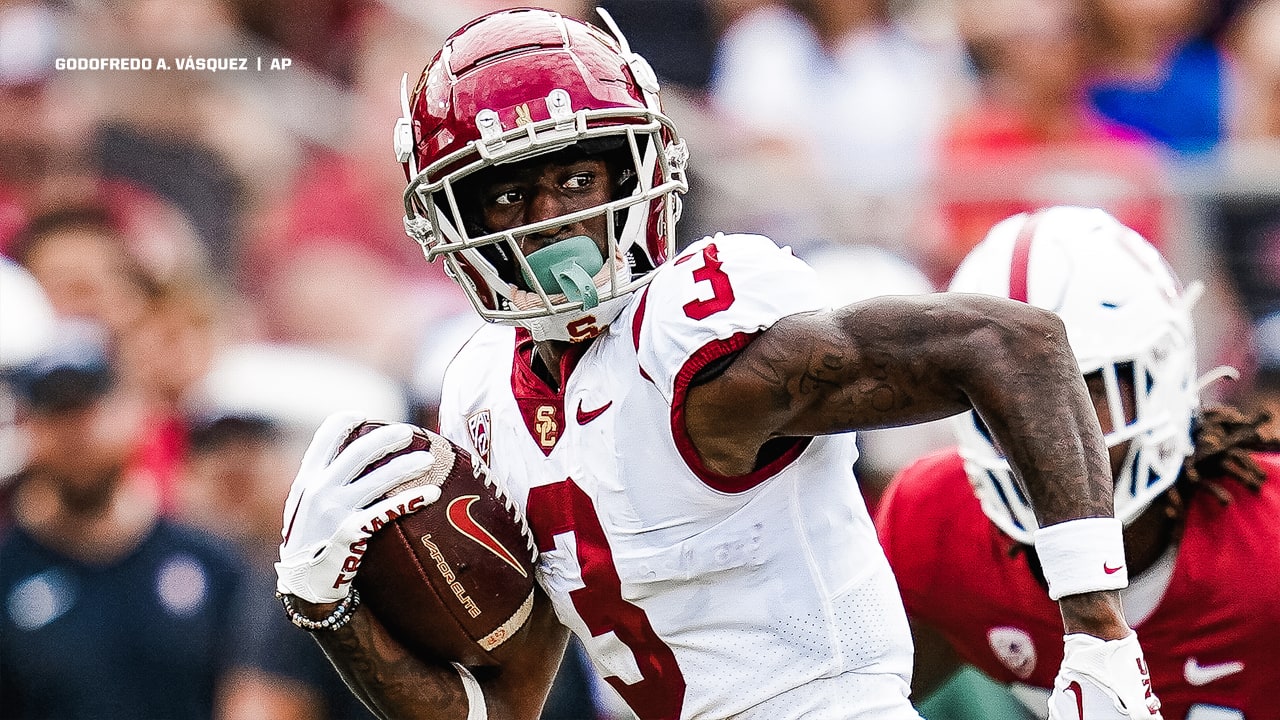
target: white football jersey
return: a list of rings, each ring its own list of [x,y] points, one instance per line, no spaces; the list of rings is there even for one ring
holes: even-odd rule
[[[529,368],[533,342],[524,331],[497,325],[485,327],[461,351],[446,373],[441,411],[442,433],[482,458],[524,511],[540,548],[539,577],[561,621],[581,638],[599,672],[642,718],[918,718],[905,698],[912,660],[909,630],[900,597],[851,470],[857,455],[853,434],[783,441],[759,469],[744,477],[723,477],[703,468],[684,431],[683,402],[691,378],[708,363],[740,348],[783,316],[824,308],[819,283],[811,268],[760,235],[720,235],[697,242],[656,271],[651,282],[596,340],[575,346],[565,357],[563,393],[552,392]]]

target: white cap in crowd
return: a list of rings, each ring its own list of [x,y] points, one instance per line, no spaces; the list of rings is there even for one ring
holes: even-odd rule
[[[194,428],[208,427],[222,420],[250,420],[269,424],[278,432],[308,436],[332,413],[349,410],[361,412],[371,419],[398,422],[408,420],[408,406],[404,388],[392,378],[360,362],[310,347],[263,343],[254,343],[228,347],[215,358],[212,370],[201,380],[188,410]]]

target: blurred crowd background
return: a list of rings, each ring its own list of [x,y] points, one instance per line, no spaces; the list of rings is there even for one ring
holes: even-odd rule
[[[214,613],[196,672],[199,714],[231,718],[362,718],[306,635],[289,627],[271,595],[283,500],[309,433],[327,413],[345,406],[432,426],[443,365],[478,323],[456,286],[402,232],[404,174],[390,150],[404,72],[411,85],[448,33],[479,13],[522,4],[483,0],[85,0],[0,2],[0,351],[5,376],[0,528],[24,528],[35,544],[80,568],[109,574],[158,521],[193,531],[227,560],[230,612],[212,576],[166,570],[160,593],[170,611]],[[943,289],[958,261],[999,218],[1047,204],[1102,206],[1160,246],[1185,282],[1204,283],[1197,314],[1201,368],[1232,365],[1240,377],[1207,386],[1204,397],[1254,409],[1280,404],[1280,0],[599,0],[662,79],[665,105],[691,148],[691,190],[678,236],[683,244],[715,231],[764,233],[812,262],[829,284],[834,302]],[[63,670],[100,684],[102,668],[78,669],[40,648],[56,639],[56,622],[98,587],[46,572],[0,585],[5,634],[0,639],[0,716],[23,716],[14,687]],[[903,462],[950,440],[942,429],[868,433],[860,468],[869,500]],[[966,674],[926,707],[929,718],[1022,717],[999,693]],[[546,718],[608,718],[618,713],[571,653]],[[58,70],[58,58],[166,58],[169,70]],[[248,58],[247,71],[177,70],[187,58]],[[541,5],[596,22],[592,0],[545,0]],[[78,630],[110,643],[101,617]],[[177,685],[134,679],[172,697]],[[98,525],[66,521],[92,509]],[[47,654],[35,670],[14,667]],[[113,671],[142,673],[143,661]]]

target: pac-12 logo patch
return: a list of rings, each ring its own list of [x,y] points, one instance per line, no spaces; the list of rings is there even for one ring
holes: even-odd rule
[[[467,421],[472,443],[480,459],[486,466],[490,464],[490,432],[491,428],[490,413],[488,408],[469,415]]]
[[[1020,679],[1027,679],[1034,671],[1038,659],[1032,639],[1028,633],[1020,629],[1006,626],[993,628],[988,633],[988,639],[995,656]]]

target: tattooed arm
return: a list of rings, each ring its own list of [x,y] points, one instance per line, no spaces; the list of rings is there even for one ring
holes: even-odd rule
[[[458,673],[449,664],[432,664],[420,660],[397,643],[365,607],[359,607],[348,625],[336,631],[319,631],[312,634],[350,688],[377,717],[387,719],[431,718],[442,720],[467,718],[468,702]],[[528,625],[495,652],[502,664],[499,668],[470,668],[483,688],[489,718],[537,719],[563,655],[568,633],[556,618],[549,600],[539,589]],[[309,617],[326,617],[335,605],[313,605],[297,598],[296,606]]]
[[[782,319],[752,341],[718,376],[688,390],[685,412],[688,433],[706,466],[725,475],[742,475],[754,468],[760,448],[774,438],[828,434],[924,422],[975,409],[989,428],[1027,490],[1041,526],[1077,518],[1111,516],[1114,493],[1106,451],[1094,409],[1059,318],[1050,312],[1003,298],[945,293],[919,296],[878,298],[828,312],[801,314]],[[1114,639],[1128,634],[1115,591],[1064,597],[1061,604],[1067,629]]]

